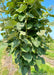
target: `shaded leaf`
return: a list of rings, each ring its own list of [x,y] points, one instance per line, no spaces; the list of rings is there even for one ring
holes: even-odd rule
[[[45,61],[43,57],[38,56],[38,60],[41,60],[42,63],[45,64]]]
[[[31,62],[32,58],[32,55],[29,53],[22,53],[22,57],[25,58],[23,59],[29,62]]]
[[[27,24],[27,29],[31,29],[32,28],[32,24]]]
[[[23,48],[20,49],[24,52],[28,52],[32,49],[27,45],[23,45]]]
[[[23,66],[22,71],[22,75],[26,75],[26,73],[27,73],[29,69],[25,66]]]
[[[34,65],[35,70],[38,71],[39,71],[39,69],[37,65],[38,64]]]

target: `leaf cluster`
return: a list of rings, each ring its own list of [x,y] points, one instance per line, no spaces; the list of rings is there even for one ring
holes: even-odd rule
[[[35,71],[38,71],[38,67],[36,62],[37,60],[41,60],[42,62],[43,63],[44,63],[44,59],[41,57],[39,57],[43,54],[45,54],[46,50],[47,48],[48,50],[48,47],[46,43],[50,37],[48,34],[50,31],[51,33],[51,30],[49,26],[47,26],[47,23],[50,21],[46,18],[49,14],[44,6],[41,5],[41,2],[44,0],[10,0],[10,1],[8,0],[6,7],[8,7],[8,11],[7,9],[5,13],[8,14],[10,14],[10,17],[2,23],[2,25],[0,25],[1,26],[2,26],[2,30],[3,30],[7,31],[3,34],[2,32],[3,37],[4,37],[8,44],[8,46],[6,50],[9,51],[10,54],[14,53],[15,57],[15,61],[17,64],[18,62],[22,72],[22,75],[26,75],[26,74],[29,70],[30,66],[35,66],[33,67],[37,70]]]

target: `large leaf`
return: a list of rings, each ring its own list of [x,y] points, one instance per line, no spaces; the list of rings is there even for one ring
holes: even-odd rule
[[[31,62],[32,58],[32,55],[29,53],[22,53],[22,57],[25,58],[23,59],[29,62]]]
[[[24,20],[26,16],[24,15],[18,15],[18,17],[19,21],[23,21]]]
[[[18,17],[18,14],[14,14],[12,17],[12,19],[16,19],[14,18]]]
[[[17,23],[15,20],[9,20],[4,22],[5,26],[4,25],[5,29],[10,29],[14,27]]]
[[[20,37],[22,35],[26,35],[26,32],[22,31],[20,31]]]
[[[17,25],[16,25],[18,30],[20,30],[24,27],[24,23],[22,23],[18,22]]]
[[[23,66],[22,69],[22,75],[26,75],[27,71],[28,73],[29,68],[26,67],[28,66]]]
[[[36,71],[39,71],[39,69],[36,63],[34,66],[34,67]]]
[[[8,35],[10,36],[6,39],[10,40],[17,36],[18,33],[14,32]]]
[[[20,62],[21,64],[22,62],[22,60],[20,58],[20,53],[16,55],[18,56],[15,58],[15,62],[16,64]],[[15,52],[16,52],[16,51],[15,50]],[[18,53],[18,52],[17,51],[17,53]]]
[[[39,42],[37,38],[33,39],[35,38],[31,38],[32,42],[34,45],[34,46],[39,47],[40,45],[40,40]]]
[[[9,55],[11,55],[14,51],[17,46],[19,46],[20,42],[19,40],[16,40],[12,42],[11,45],[11,49]]]
[[[21,4],[20,6],[16,11],[20,13],[24,11],[26,8],[27,10],[27,5],[25,4]]]
[[[37,32],[37,35],[41,36],[45,35],[46,30],[45,32],[45,30],[41,30],[40,32]]]
[[[28,52],[32,49],[28,46],[30,45],[25,45],[25,43],[21,49],[23,52]]]
[[[45,64],[45,61],[43,57],[38,56],[38,58],[36,59],[41,60],[42,63]]]
[[[32,45],[32,44],[28,39],[24,38],[23,41],[24,43],[28,45]]]
[[[40,55],[45,54],[46,50],[45,52],[44,48],[38,48],[37,52],[39,56]]]
[[[31,13],[27,12],[26,15],[27,16],[33,18],[35,18]]]
[[[19,46],[20,42],[19,40],[16,40],[12,42],[12,47],[13,49],[18,46]]]
[[[31,29],[32,28],[32,24],[30,23],[28,24],[27,25],[27,29]]]

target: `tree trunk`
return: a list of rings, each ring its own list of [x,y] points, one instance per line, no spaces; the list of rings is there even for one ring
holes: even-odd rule
[[[28,75],[31,75],[31,69],[29,67]]]

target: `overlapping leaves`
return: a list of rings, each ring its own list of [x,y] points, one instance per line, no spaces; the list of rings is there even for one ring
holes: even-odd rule
[[[45,0],[11,0],[10,2],[7,2],[8,11],[10,12],[7,12],[11,15],[8,21],[6,21],[8,20],[4,21],[4,25],[3,29],[6,31],[4,35],[6,36],[5,38],[7,39],[8,47],[10,43],[10,47],[12,47],[8,50],[10,50],[10,54],[13,53],[14,53],[16,57],[15,60],[16,63],[19,63],[20,68],[21,66],[22,75],[26,75],[26,74],[28,71],[31,65],[34,66],[35,70],[38,71],[38,67],[36,63],[36,60],[41,60],[43,64],[45,63],[44,59],[41,57],[39,56],[45,53],[46,49],[46,44],[43,45],[44,42],[47,43],[45,42],[47,38],[46,39],[45,33],[51,32],[50,28],[48,27],[46,27],[46,25],[48,21],[48,19],[46,19],[46,15],[47,17],[48,15],[52,16],[54,15],[50,15],[43,6],[42,7],[41,2]],[[44,9],[44,10],[40,10],[43,9]],[[45,10],[46,11],[46,12],[45,14]]]

